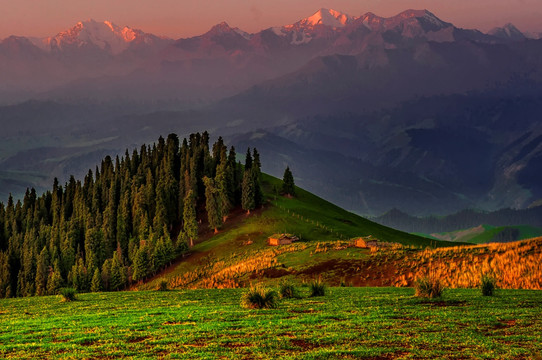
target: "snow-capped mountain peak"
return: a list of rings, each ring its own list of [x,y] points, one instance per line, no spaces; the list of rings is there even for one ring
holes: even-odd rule
[[[498,27],[491,30],[490,30],[488,34],[492,35],[499,38],[509,40],[521,40],[526,38],[525,34],[522,33],[517,27],[510,23],[506,23],[503,27]]]
[[[110,52],[115,55],[120,53],[127,49],[130,43],[138,39],[142,39],[146,42],[153,36],[145,33],[140,30],[134,29],[127,26],[121,27],[109,21],[100,22],[93,19],[81,21],[72,27],[51,37],[43,38],[34,38],[30,39],[34,45],[44,50],[49,51],[56,49],[62,49],[68,47],[95,46]]]
[[[424,25],[428,29],[430,29],[434,31],[452,26],[452,24],[445,22],[440,19],[434,14],[427,10],[416,10],[410,9],[405,11],[394,17],[390,18],[391,22],[404,21],[410,19],[416,19],[419,23]]]
[[[302,26],[315,27],[313,26],[322,25],[327,26],[335,28],[343,27],[347,24],[352,21],[352,17],[348,15],[338,11],[330,9],[321,8],[315,13],[311,16],[307,18],[301,20],[298,24]]]

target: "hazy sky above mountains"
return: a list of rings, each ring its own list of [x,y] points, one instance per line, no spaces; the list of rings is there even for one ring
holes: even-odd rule
[[[407,9],[428,9],[443,20],[464,28],[477,28],[484,31],[496,26],[501,26],[509,22],[514,23],[520,30],[542,32],[542,0],[326,0],[149,0],[0,0],[0,39],[12,35],[45,37],[53,35],[72,26],[79,21],[92,18],[98,21],[109,20],[121,26],[127,25],[150,33],[169,36],[173,38],[186,37],[201,34],[217,23],[223,21],[249,32],[255,32],[268,27],[288,24],[310,15],[322,7],[335,9],[354,16],[358,16],[370,11],[378,15],[388,17]]]

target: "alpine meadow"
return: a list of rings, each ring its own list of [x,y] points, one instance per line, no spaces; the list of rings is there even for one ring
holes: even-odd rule
[[[536,17],[542,10],[537,2],[513,0],[437,2],[417,0],[376,2],[344,0],[250,3],[231,0],[205,5],[197,1],[167,2],[140,1],[127,4],[97,0],[89,7],[65,0],[52,0],[45,5],[23,0],[0,5],[0,355],[4,359],[458,359],[542,359],[542,29]]]

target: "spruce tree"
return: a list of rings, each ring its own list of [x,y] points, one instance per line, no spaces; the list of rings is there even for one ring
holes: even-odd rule
[[[58,271],[54,271],[49,274],[47,284],[47,294],[50,295],[54,295],[58,294],[59,291],[62,286],[62,279]]]
[[[260,173],[255,165],[251,170],[252,179],[254,188],[254,195],[255,207],[259,207],[263,204],[264,198],[263,192],[261,187],[260,178]]]
[[[116,291],[121,289],[125,287],[126,281],[126,276],[124,267],[120,258],[118,254],[115,254],[112,259],[110,277],[110,289]]]
[[[251,152],[249,147],[247,150],[245,161],[245,171],[246,171],[252,168],[253,162],[253,161],[252,157]]]
[[[255,193],[253,172],[245,170],[243,178],[242,187],[242,208],[250,215],[250,211],[254,209],[256,205],[255,198]]]
[[[102,279],[101,274],[98,268],[95,268],[91,283],[91,289],[90,287],[91,292],[100,292],[103,290]]]
[[[0,298],[6,298],[11,296],[11,276],[9,262],[9,258],[8,254],[0,251]]]
[[[165,233],[164,238],[164,249],[166,256],[166,263],[169,265],[174,260],[175,256],[175,249],[171,239],[168,233]]]
[[[101,276],[102,280],[103,290],[107,291],[111,290],[110,281],[111,283],[111,273],[112,259],[107,259],[102,266]]]
[[[218,230],[222,225],[221,207],[219,203],[219,199],[218,192],[215,186],[215,182],[211,179],[207,177],[204,177],[205,192],[206,202],[206,208],[208,219],[210,229],[214,229],[214,234],[218,233]]]
[[[261,163],[259,153],[255,147],[253,150],[253,166],[258,174],[258,176],[261,176]]]
[[[185,198],[184,203],[184,207],[183,216],[184,224],[183,228],[190,241],[190,247],[194,247],[194,241],[198,235],[198,225],[196,217],[196,206],[195,195],[193,191],[189,190]]]
[[[47,294],[47,284],[49,265],[49,257],[48,252],[45,246],[40,253],[38,260],[37,266],[35,284],[36,282],[36,295],[41,296]]]
[[[291,196],[295,196],[295,187],[293,175],[288,166],[285,170],[283,177],[283,181],[282,188],[281,190],[283,194]]]
[[[230,176],[229,178],[228,165],[225,155],[223,159],[217,168],[216,176],[215,180],[218,202],[220,206],[220,215],[222,218],[222,222],[226,222],[227,218],[232,206],[231,201],[231,197],[232,197],[229,193],[230,186],[229,181],[233,181]]]
[[[146,246],[141,246],[138,250],[135,257],[133,267],[133,272],[132,279],[137,282],[145,278],[149,272],[150,264],[148,251]]]

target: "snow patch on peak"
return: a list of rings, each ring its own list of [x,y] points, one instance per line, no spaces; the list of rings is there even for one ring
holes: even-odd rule
[[[291,42],[292,45],[300,45],[309,43],[312,39],[312,36],[306,33],[306,32],[303,32],[299,33],[295,33]]]
[[[427,10],[424,10],[424,14],[422,17],[426,20],[435,25],[439,27],[447,27],[449,24],[441,20],[436,16],[434,14]]]
[[[525,34],[520,31],[517,27],[510,23],[506,23],[503,27],[498,27],[491,30],[490,30],[488,34],[499,38],[511,40],[522,40],[526,38]]]
[[[352,21],[352,17],[348,15],[338,11],[332,9],[328,9],[322,8],[315,13],[311,16],[300,21],[299,24],[306,26],[315,26],[320,25],[329,26],[335,28],[344,27],[348,23]]]
[[[287,36],[287,32],[286,32],[284,27],[271,27],[270,29],[275,35],[280,36],[282,37]]]
[[[107,50],[114,54],[118,54],[127,49],[130,43],[145,34],[139,30],[135,30],[127,26],[121,27],[109,21],[97,22],[93,18],[85,21],[81,21],[71,28],[56,35],[56,36],[42,40],[45,46],[61,48],[72,45],[79,46],[87,44],[93,45],[105,50]]]
[[[234,28],[233,31],[245,38],[245,39],[250,40],[252,37],[252,35],[238,28]]]

